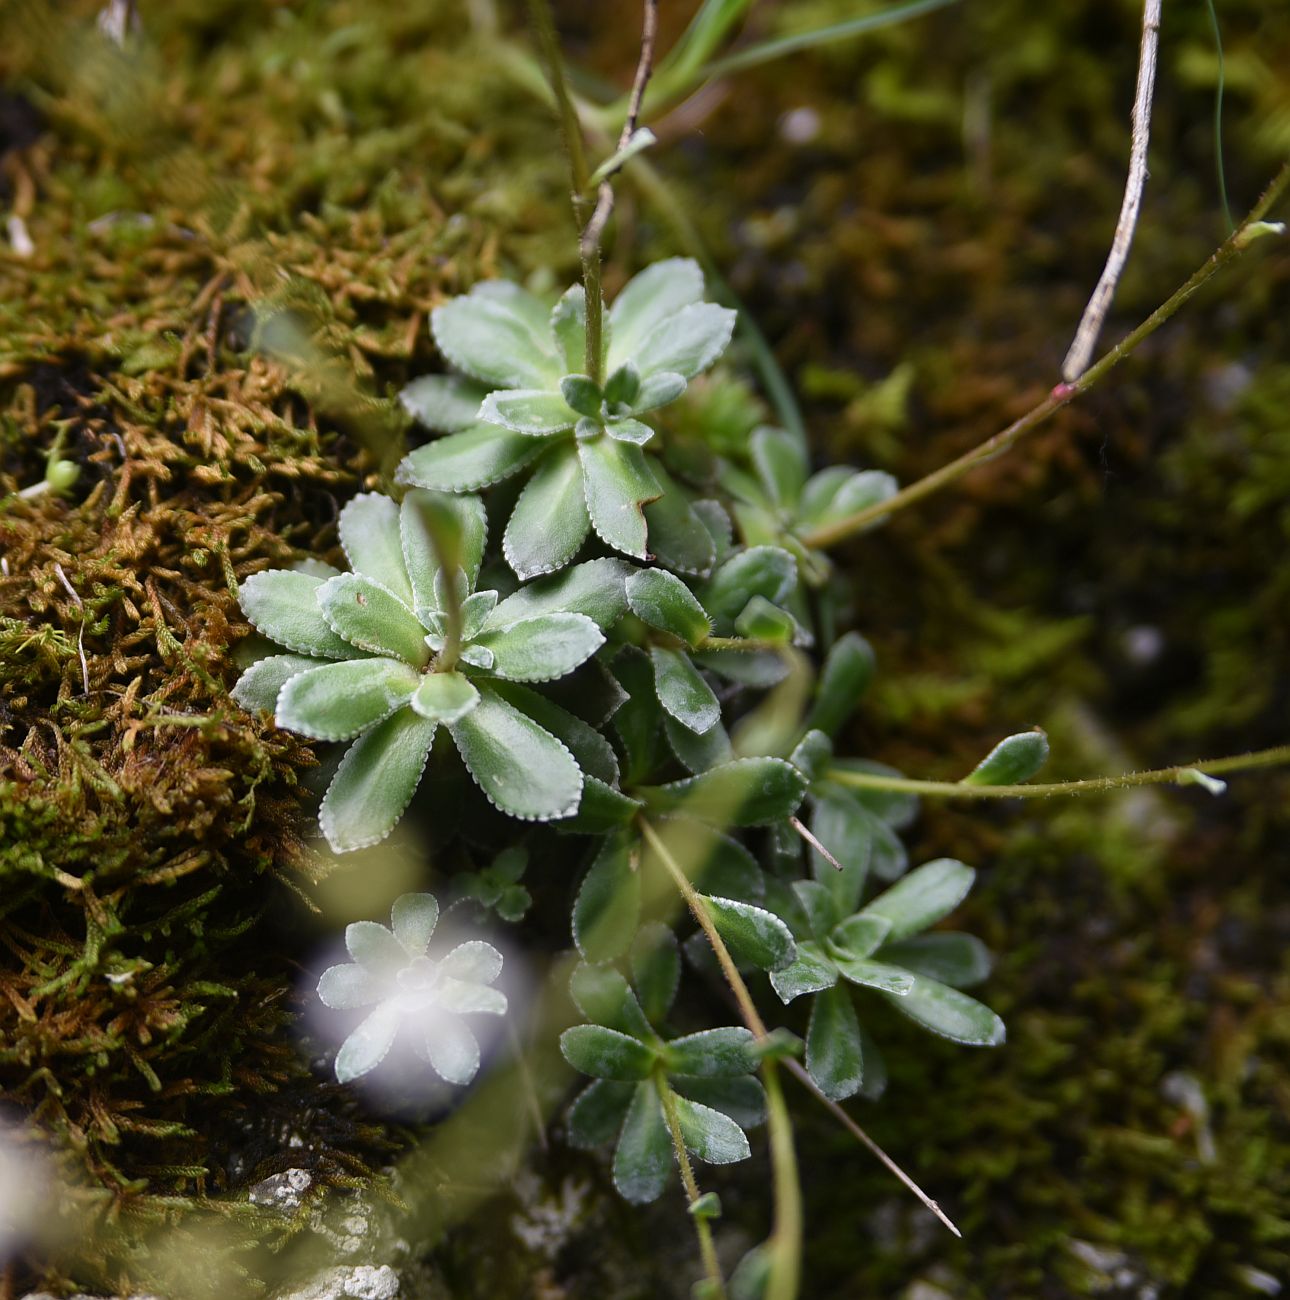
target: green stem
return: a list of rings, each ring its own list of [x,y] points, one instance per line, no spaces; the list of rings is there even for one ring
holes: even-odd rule
[[[662,1073],[655,1075],[655,1082],[669,1130],[689,1205],[693,1207],[699,1201],[700,1193],[692,1164],[683,1139],[675,1096]],[[712,1294],[720,1300],[725,1300],[726,1294],[709,1222],[705,1217],[692,1214],[698,1238],[704,1269],[712,1285]]]
[[[550,86],[554,96],[570,164],[573,202],[579,230],[583,224],[581,208],[584,203],[590,175],[586,161],[585,149],[577,114],[568,88],[563,59],[550,7],[546,0],[529,0],[529,11],[547,67]]]
[[[915,504],[952,483],[983,462],[1011,449],[1014,445],[1060,409],[1090,389],[1175,314],[1218,271],[1237,258],[1250,241],[1245,232],[1262,219],[1290,186],[1290,161],[1283,166],[1243,222],[1170,298],[1097,362],[1071,383],[1058,385],[1043,401],[1008,426],[972,449],[885,500],[804,535],[801,540],[809,547],[822,548],[835,545],[899,510]]]
[[[1072,795],[1102,792],[1137,786],[1185,783],[1185,773],[1192,771],[1216,775],[1290,763],[1290,744],[1255,752],[1152,770],[1062,782],[1003,785],[970,785],[965,783],[914,779],[836,768],[828,769],[827,779],[837,784],[862,789],[874,789],[951,798],[978,799]]]
[[[797,1296],[802,1242],[802,1203],[791,1124],[773,1060],[764,1057],[759,1068],[767,1094],[769,1135],[775,1195],[775,1217],[772,1235],[772,1262],[766,1300],[793,1300]],[[767,1040],[769,1034],[749,991],[713,921],[702,895],[697,891],[651,822],[640,820],[641,834],[657,855],[707,939],[735,999],[744,1023],[759,1041]]]

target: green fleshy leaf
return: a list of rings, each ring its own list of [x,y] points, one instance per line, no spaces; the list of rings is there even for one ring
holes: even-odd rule
[[[604,388],[604,399],[611,407],[616,406],[630,407],[640,392],[641,380],[639,373],[630,362],[616,369],[609,377]]]
[[[581,462],[573,446],[559,445],[543,458],[519,497],[504,533],[503,551],[508,564],[522,580],[561,569],[577,554],[591,528],[586,506]]]
[[[564,676],[583,663],[604,644],[605,637],[594,621],[582,614],[570,613],[552,613],[539,615],[483,633],[476,641],[493,653],[493,674],[504,679],[524,682],[547,681]]]
[[[245,670],[231,692],[231,698],[241,707],[251,712],[263,711],[275,712],[280,691],[288,680],[299,673],[322,666],[326,661],[302,655],[283,654],[269,656],[259,660]]]
[[[1006,1031],[1002,1020],[986,1006],[965,994],[929,978],[915,975],[913,988],[903,996],[888,996],[888,1001],[905,1016],[933,1032],[958,1043],[974,1046],[997,1046],[1006,1040]]]
[[[797,953],[795,961],[788,966],[771,974],[770,981],[781,1000],[786,1004],[803,995],[831,988],[837,983],[839,976],[838,969],[819,944],[809,940],[797,943]]]
[[[884,946],[880,955],[883,960],[955,988],[971,987],[988,977],[991,967],[989,952],[981,941],[973,936],[955,932],[933,932]]]
[[[649,128],[641,127],[632,131],[626,142],[598,166],[592,174],[588,183],[589,188],[595,188],[608,179],[635,156],[657,142],[655,135]]]
[[[763,486],[773,504],[789,510],[796,506],[806,481],[809,468],[804,447],[798,440],[783,430],[762,427],[753,431],[750,437],[750,454]]]
[[[827,933],[831,948],[852,959],[864,959],[876,952],[889,937],[891,927],[889,921],[883,917],[861,913],[843,919]],[[900,964],[884,950],[881,958]]]
[[[639,415],[659,408],[672,402],[681,396],[688,386],[686,378],[678,373],[663,371],[651,375],[640,383],[636,394],[631,403],[631,408],[634,414]]]
[[[812,874],[834,898],[838,916],[850,915],[858,906],[872,859],[874,833],[873,818],[845,792],[815,796],[810,821],[810,831],[841,866],[840,871],[813,847],[809,851]]]
[[[766,1242],[753,1247],[741,1259],[730,1279],[729,1290],[730,1300],[764,1300],[768,1292],[774,1258],[772,1243]]]
[[[556,343],[557,351],[566,373],[581,373],[587,369],[586,348],[586,301],[583,286],[574,284],[563,294],[553,310],[550,319],[550,329]]]
[[[809,730],[801,739],[790,756],[790,761],[812,782],[826,770],[833,756],[833,746],[829,737],[821,731]]]
[[[487,424],[475,424],[467,429],[414,449],[401,462],[394,477],[397,483],[446,492],[476,491],[506,479],[536,459],[544,449],[543,441]]]
[[[796,958],[796,944],[787,926],[772,913],[756,906],[735,900],[705,896],[705,901],[715,928],[736,956],[768,971],[780,971],[792,965]]]
[[[684,307],[701,300],[704,288],[703,272],[693,259],[674,258],[654,263],[638,274],[623,288],[610,309],[609,318],[613,331],[607,370],[611,372],[631,361],[638,348],[659,325],[673,317]]]
[[[676,1074],[669,1077],[669,1084],[679,1094],[727,1115],[744,1129],[752,1128],[764,1122],[766,1117],[766,1101],[764,1091],[755,1077],[743,1074],[726,1077],[705,1077]]]
[[[796,620],[786,611],[772,604],[762,596],[754,596],[734,621],[734,631],[740,636],[755,640],[786,645],[792,644],[802,638],[802,632]]]
[[[587,774],[584,781],[583,797],[575,815],[567,821],[560,823],[558,829],[572,833],[602,835],[630,823],[645,806],[639,801],[631,798],[607,784]]]
[[[754,596],[761,596],[772,604],[782,604],[793,592],[797,583],[797,565],[791,554],[781,548],[772,546],[756,546],[735,554],[717,569],[701,594],[702,603],[713,619],[729,628]]]
[[[684,1143],[691,1152],[709,1164],[729,1164],[748,1158],[751,1153],[746,1135],[734,1120],[718,1111],[680,1096],[676,1096],[675,1105]]]
[[[658,1198],[670,1179],[674,1161],[670,1135],[657,1091],[653,1083],[646,1081],[638,1084],[621,1132],[613,1163],[613,1180],[620,1194],[632,1204],[646,1204]]]
[[[872,788],[858,788],[846,787],[846,793],[886,825],[896,831],[908,829],[917,818],[919,807],[918,796],[902,791]],[[836,759],[832,765],[835,769],[889,777],[901,778],[903,774],[896,768],[870,760]]]
[[[645,569],[634,573],[627,579],[626,592],[628,604],[637,617],[654,627],[678,637],[692,647],[697,647],[711,632],[711,623],[697,599],[680,579],[662,569]]]
[[[333,966],[324,971],[317,986],[317,995],[324,1006],[334,1010],[352,1010],[370,1006],[380,1001],[386,990],[384,983],[375,973],[357,964],[348,963]]]
[[[389,590],[373,580],[354,574],[342,574],[326,581],[319,589],[317,599],[324,616],[334,631],[351,644],[372,654],[394,656],[416,667],[422,667],[429,661],[430,653],[424,641],[425,631],[410,609]]]
[[[677,758],[690,773],[698,774],[734,760],[734,753],[728,733],[719,721],[701,736],[669,715],[664,718],[664,729],[671,747]]]
[[[650,1046],[636,1038],[603,1026],[590,1024],[575,1026],[566,1030],[560,1035],[560,1049],[566,1060],[576,1069],[593,1077],[624,1081],[648,1079],[657,1062],[657,1054]]]
[[[709,1192],[701,1195],[689,1205],[689,1212],[694,1218],[710,1221],[719,1219],[722,1213],[720,1198],[715,1192]],[[698,1300],[705,1300],[701,1296]]]
[[[653,669],[646,655],[636,648],[628,646],[622,649],[612,662],[612,670],[627,696],[613,716],[612,725],[620,740],[626,763],[626,777],[628,785],[636,785],[654,767],[658,749],[658,730],[663,713],[655,695]]]
[[[841,918],[835,900],[823,884],[815,880],[793,880],[791,887],[806,922],[806,932],[814,937],[823,938],[828,937]],[[780,916],[789,922],[791,928],[797,929],[798,917],[796,911]],[[883,936],[886,932],[886,926],[882,923],[876,923]]]
[[[582,463],[586,503],[592,526],[596,533],[608,546],[639,559],[646,558],[647,526],[642,507],[660,496],[661,491],[638,447],[604,437],[578,443],[578,454]]]
[[[1049,742],[1045,733],[1037,728],[1030,731],[1012,735],[999,742],[960,784],[986,786],[1020,784],[1029,780],[1041,770],[1049,757]]]
[[[499,810],[519,819],[545,821],[568,817],[578,810],[584,777],[569,751],[558,739],[492,692],[485,689],[476,708],[449,728],[461,757],[484,794]]]
[[[376,844],[386,837],[403,814],[420,782],[436,726],[410,709],[402,709],[358,738],[346,752],[326,793],[320,811],[320,827],[334,852],[344,852]]]
[[[411,699],[412,708],[424,718],[446,725],[458,721],[478,705],[479,692],[467,678],[456,672],[435,672],[423,675]]]
[[[580,373],[572,373],[564,376],[560,383],[560,393],[566,403],[577,415],[599,420],[605,397],[598,385],[587,375]]]
[[[716,825],[765,825],[795,813],[805,791],[805,781],[799,772],[784,760],[767,757],[739,759],[701,774],[649,790],[646,798],[649,805],[662,811],[680,810],[691,816]]]
[[[815,478],[804,493],[799,515],[799,525],[811,528],[823,526],[842,520],[855,513],[892,497],[898,489],[897,481],[884,471],[854,471],[841,478],[822,482],[814,492]],[[874,527],[884,521],[879,516],[869,527]]]
[[[615,440],[637,446],[644,446],[654,437],[654,429],[638,420],[628,417],[609,419],[603,426],[606,434]]]
[[[355,496],[340,512],[338,527],[341,544],[353,572],[379,583],[409,607],[415,603],[404,560],[400,537],[399,506],[387,496],[371,493]]]
[[[477,411],[488,391],[484,385],[457,375],[426,375],[413,380],[400,391],[399,400],[404,409],[423,426],[437,433],[454,434],[466,429],[477,422]]]
[[[575,969],[570,980],[570,992],[576,1006],[589,1021],[648,1042],[654,1040],[654,1033],[634,993],[621,973],[614,968],[580,963]]]
[[[409,892],[396,897],[391,909],[391,929],[396,939],[410,957],[424,956],[437,925],[439,914],[438,902],[433,895],[425,892],[415,893]]]
[[[643,1010],[650,1021],[656,1023],[662,1020],[671,1008],[680,981],[680,957],[675,937],[668,927],[657,921],[642,928],[631,946],[631,967],[634,987]]]
[[[296,653],[324,659],[340,660],[358,657],[360,652],[336,634],[325,618],[316,598],[324,580],[309,574],[287,570],[271,570],[253,575],[240,585],[238,596],[241,607],[248,620],[262,635]]]
[[[499,425],[522,435],[543,438],[571,430],[578,421],[578,413],[571,408],[560,392],[534,389],[521,389],[513,391],[496,391],[489,394],[481,405],[479,416],[482,421]]]
[[[568,1113],[566,1125],[567,1139],[573,1148],[587,1150],[606,1144],[618,1136],[635,1091],[633,1084],[610,1080],[598,1079],[593,1082],[578,1095]]]
[[[453,367],[495,388],[545,388],[558,382],[560,367],[553,354],[547,351],[526,315],[522,298],[509,295],[510,301],[490,293],[480,293],[478,289],[468,296],[455,298],[432,311],[431,326],[438,347]]]
[[[657,563],[684,573],[704,577],[711,572],[717,560],[717,548],[711,532],[699,510],[700,503],[691,504],[686,494],[667,473],[660,463],[651,467],[662,491],[662,496],[645,507],[649,544]]]
[[[720,704],[715,694],[684,653],[655,646],[650,651],[655,677],[655,686],[660,704],[668,714],[690,730],[701,735],[712,729],[721,720]]]
[[[607,838],[586,876],[575,900],[572,915],[573,938],[579,951],[588,962],[606,962],[621,956],[630,945],[639,921],[641,898],[640,875],[632,866],[632,840],[620,833]]]
[[[658,325],[632,354],[631,359],[645,379],[657,372],[673,372],[688,380],[710,367],[728,346],[737,318],[733,310],[709,303],[692,303]]]
[[[600,558],[576,565],[556,576],[529,584],[499,603],[487,622],[490,627],[506,626],[537,615],[555,612],[580,613],[592,619],[603,630],[609,630],[627,610],[625,580],[633,570],[624,561],[613,558]]]
[[[414,489],[405,496],[401,507],[400,524],[401,548],[414,593],[414,605],[416,609],[439,608],[441,599],[438,587],[443,572],[465,574],[467,587],[472,588],[477,580],[487,539],[487,518],[481,498]]]
[[[784,680],[789,671],[789,664],[782,651],[769,649],[753,651],[738,649],[696,654],[694,662],[727,680],[757,690],[767,689]]]
[[[898,941],[922,931],[954,910],[970,891],[976,872],[957,860],[941,858],[923,865],[906,875],[865,907],[864,914],[883,917],[891,922],[890,941]]]
[[[814,999],[806,1040],[806,1067],[812,1079],[825,1096],[839,1102],[858,1093],[864,1083],[864,1062],[860,1028],[850,993],[842,986],[834,986],[818,993]]]
[[[341,1084],[351,1082],[375,1069],[387,1055],[395,1039],[400,1023],[400,1016],[397,1008],[388,1003],[381,1003],[350,1033],[338,1052],[334,1068],[337,1081]]]
[[[904,997],[913,989],[916,978],[913,974],[898,967],[867,958],[849,958],[836,951],[833,955],[839,970],[846,979],[860,986],[871,988],[890,995]]]
[[[757,1068],[757,1060],[751,1049],[755,1038],[747,1028],[733,1026],[705,1030],[676,1039],[667,1044],[666,1055],[669,1073],[700,1077],[723,1077],[750,1073]]]
[[[566,745],[585,775],[613,785],[619,781],[618,760],[612,745],[597,731],[584,721],[530,688],[517,683],[495,680],[490,685],[491,690],[524,713]]]
[[[278,726],[315,739],[334,741],[350,739],[404,707],[417,687],[419,675],[410,665],[391,659],[373,658],[330,663],[295,675],[284,685],[279,695],[275,720]]]

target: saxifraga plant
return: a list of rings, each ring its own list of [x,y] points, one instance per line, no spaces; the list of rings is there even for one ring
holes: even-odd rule
[[[495,862],[461,878],[460,898],[515,924],[529,915],[529,883],[563,877],[571,889],[572,1000],[583,1020],[560,1035],[563,1057],[590,1080],[566,1116],[574,1146],[613,1145],[613,1181],[628,1201],[653,1201],[679,1170],[699,1240],[707,1297],[726,1294],[709,1227],[720,1206],[700,1189],[693,1160],[727,1164],[751,1153],[746,1131],[767,1123],[776,1206],[772,1236],[736,1270],[732,1291],[784,1300],[798,1290],[802,1227],[794,1148],[780,1080],[795,1076],[857,1133],[838,1101],[882,1094],[887,1072],[866,1011],[876,998],[931,1032],[969,1047],[1002,1044],[1004,1024],[965,990],[987,978],[990,956],[973,936],[936,928],[972,888],[973,870],[948,858],[911,868],[901,837],[922,794],[974,798],[1065,792],[1155,781],[1223,788],[1212,773],[1285,759],[1284,751],[1054,787],[1030,783],[1049,754],[1042,731],[1008,736],[960,783],[913,781],[877,761],[835,756],[835,739],[871,682],[874,655],[857,631],[842,633],[828,546],[873,526],[1015,441],[1110,368],[1137,335],[982,449],[904,490],[879,471],[813,466],[803,438],[780,428],[758,428],[741,448],[696,426],[669,440],[653,419],[726,350],[736,314],[703,300],[704,276],[695,260],[673,257],[641,271],[605,309],[600,288],[600,242],[612,205],[612,172],[651,140],[635,126],[652,60],[654,4],[648,2],[641,64],[616,154],[591,174],[545,4],[531,5],[569,147],[584,279],[556,299],[503,280],[481,284],[435,309],[430,328],[451,373],[415,379],[401,401],[432,438],[400,463],[391,490],[355,497],[339,517],[349,574],[317,564],[259,574],[242,586],[242,607],[255,629],[287,651],[255,661],[235,687],[235,700],[312,739],[350,743],[322,802],[319,827],[337,853],[381,842],[412,803],[425,771],[462,765],[495,808],[522,823],[547,823],[559,834],[536,837],[521,824]],[[326,971],[318,995],[335,1010],[375,1007],[341,1048],[335,1072],[344,1081],[374,1069],[404,1024],[428,1065],[452,1084],[475,1077],[479,1052],[458,1014],[505,1012],[498,951],[475,941],[434,962],[425,953],[439,910],[428,894],[398,899],[391,931],[367,922],[347,932],[353,963]],[[684,955],[699,979],[723,981],[743,1024],[673,1032]],[[758,1007],[776,996],[782,1004],[811,999],[804,1041],[765,1023]],[[1267,198],[1219,253],[1234,257],[1259,231]],[[459,835],[477,842],[467,813]]]

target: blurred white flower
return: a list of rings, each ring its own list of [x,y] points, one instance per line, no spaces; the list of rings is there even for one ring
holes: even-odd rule
[[[426,955],[440,912],[433,894],[402,894],[392,905],[391,928],[367,920],[348,925],[345,944],[354,962],[328,968],[320,978],[317,991],[322,1004],[334,1010],[351,1010],[371,1006],[374,1010],[347,1036],[336,1057],[335,1071],[338,1082],[349,1082],[374,1070],[388,1054],[401,1030],[407,1035],[415,1052],[447,1083],[461,1085],[472,1081],[480,1065],[480,1048],[472,1031],[459,1017],[472,1014],[503,1015],[507,1009],[506,995],[490,986],[501,973],[503,957],[492,945],[478,940],[462,943],[436,961]]]
[[[26,1244],[47,1228],[50,1196],[50,1181],[43,1162],[23,1139],[21,1130],[0,1119],[0,1263],[14,1250]]]

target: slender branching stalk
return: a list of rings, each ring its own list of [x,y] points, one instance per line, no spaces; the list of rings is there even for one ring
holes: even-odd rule
[[[1058,385],[1048,397],[1003,430],[887,499],[806,534],[800,539],[810,547],[825,548],[838,544],[893,514],[919,502],[955,482],[983,462],[1011,449],[1014,445],[1072,400],[1091,389],[1145,340],[1177,313],[1217,272],[1236,259],[1259,232],[1256,227],[1290,187],[1290,161],[1283,166],[1248,215],[1234,231],[1173,295],[1157,308],[1142,323],[1073,382]]]
[[[660,1072],[655,1080],[686,1194],[692,1213],[704,1268],[712,1287],[711,1294],[718,1300],[724,1300],[726,1294],[709,1222],[705,1216],[693,1213],[693,1208],[700,1199],[700,1193],[691,1161],[683,1139],[675,1095],[667,1083],[665,1075]]]
[[[1070,781],[1008,785],[972,785],[956,782],[922,780],[835,768],[829,770],[828,779],[840,785],[863,789],[876,789],[949,798],[978,799],[1075,795],[1103,792],[1138,786],[1162,784],[1194,784],[1190,772],[1214,776],[1226,773],[1290,764],[1290,744],[1255,752],[1152,770]]]

